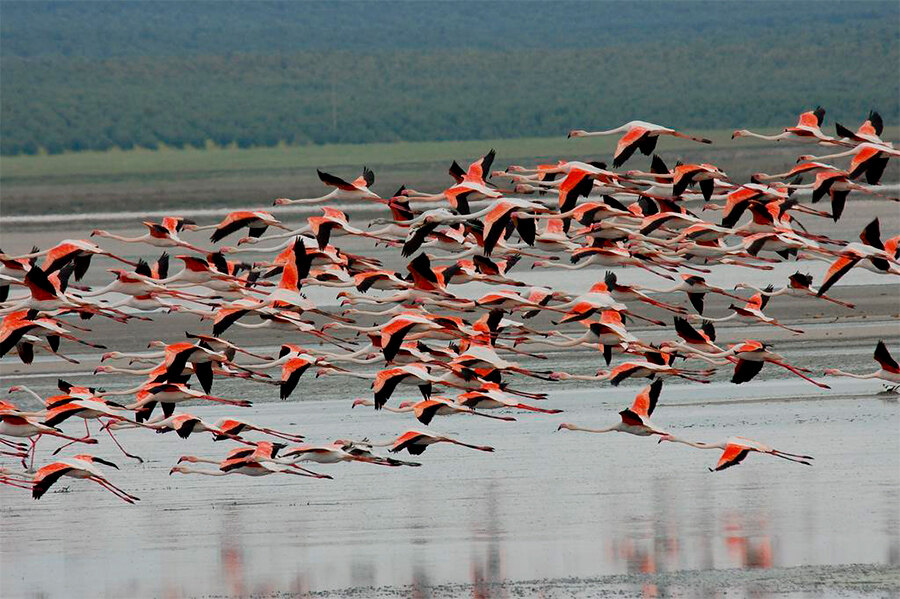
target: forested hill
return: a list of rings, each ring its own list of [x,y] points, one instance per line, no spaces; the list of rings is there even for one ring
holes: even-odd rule
[[[889,125],[900,121],[899,42],[900,2],[767,3],[445,2],[13,2],[0,2],[0,153],[11,154],[134,146],[228,144],[243,146],[374,141],[468,139],[564,134],[570,128],[608,127],[636,117],[681,127],[765,127],[791,125],[797,113],[821,103],[828,111],[828,125],[836,118],[854,125],[873,107],[881,111]]]

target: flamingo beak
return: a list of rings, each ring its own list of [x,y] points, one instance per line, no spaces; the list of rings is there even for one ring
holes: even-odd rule
[[[114,463],[110,461],[100,458],[96,458],[96,456],[93,460],[93,461],[116,469],[120,468]]]

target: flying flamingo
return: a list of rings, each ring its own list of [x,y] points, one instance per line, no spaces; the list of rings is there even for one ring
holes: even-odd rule
[[[277,457],[279,450],[284,448],[285,444],[277,443],[262,442],[256,444],[256,448],[238,448],[229,452],[225,459],[220,461],[188,455],[181,456],[176,465],[168,473],[197,474],[212,476],[224,476],[234,474],[239,474],[255,477],[281,473],[316,478],[332,479],[330,475],[316,473],[293,464],[290,459]],[[217,465],[219,470],[205,470],[192,468],[188,466],[181,466],[181,462],[198,463],[208,463]]]
[[[593,429],[581,427],[568,423],[560,424],[557,430],[569,430],[593,433],[623,432],[639,436],[664,435],[669,434],[658,428],[650,421],[650,417],[655,409],[658,401],[663,383],[661,379],[655,381],[640,391],[636,397],[631,407],[619,412],[621,421],[609,427],[600,429]]]
[[[862,143],[866,142],[883,145],[886,145],[879,136],[883,133],[883,121],[881,115],[874,110],[869,112],[867,118],[855,132],[836,122],[835,125],[836,134],[842,138]]]
[[[779,327],[797,334],[803,334],[802,330],[791,328],[782,324],[775,319],[766,315],[762,312],[769,300],[770,294],[774,289],[771,285],[760,292],[756,293],[748,300],[744,306],[739,306],[731,303],[728,308],[732,310],[732,314],[728,316],[720,318],[713,318],[709,317],[705,318],[706,321],[717,322],[723,322],[739,317]],[[692,314],[688,316],[693,320],[703,320],[703,317]]]
[[[810,143],[822,143],[836,145],[849,145],[841,140],[825,135],[820,128],[824,121],[825,110],[819,105],[815,110],[805,112],[800,115],[796,126],[784,128],[782,132],[776,135],[765,135],[752,132],[745,129],[738,130],[733,133],[732,139],[740,137],[751,137],[771,141],[780,141],[786,139]]]
[[[206,251],[180,239],[175,228],[169,228],[162,224],[146,221],[141,223],[148,228],[148,232],[143,235],[135,237],[127,237],[114,234],[104,230],[96,229],[91,232],[91,236],[103,237],[115,240],[124,243],[143,243],[158,247],[182,247],[205,255]]]
[[[420,455],[426,450],[428,446],[437,443],[448,443],[486,452],[493,452],[495,448],[488,446],[483,446],[468,444],[446,436],[438,435],[412,430],[410,430],[396,438],[394,441],[385,443],[379,446],[390,446],[389,452],[396,453],[405,450],[412,455]]]
[[[31,445],[29,453],[31,457],[30,465],[33,466],[34,455],[37,441],[41,435],[49,435],[65,439],[70,441],[88,444],[98,444],[97,440],[89,437],[83,438],[72,437],[63,433],[54,427],[43,424],[35,416],[20,412],[6,402],[0,402],[0,436],[4,436],[20,438],[28,438]],[[23,466],[26,466],[25,458],[23,458]],[[5,446],[10,444],[4,441]]]
[[[486,383],[479,389],[462,394],[457,397],[457,404],[473,409],[495,409],[508,408],[548,414],[555,414],[560,413],[564,410],[541,408],[520,402],[508,396],[497,383]]]
[[[482,413],[464,405],[452,402],[449,398],[433,395],[430,399],[417,402],[401,402],[396,409],[385,405],[382,409],[397,413],[405,413],[412,412],[418,421],[427,426],[436,415],[470,414],[502,421],[516,421],[513,416],[499,416]],[[374,407],[375,402],[365,399],[356,399],[350,408],[359,406]]]
[[[79,281],[88,270],[93,256],[98,255],[109,257],[134,267],[138,264],[106,251],[90,241],[84,240],[71,240],[65,240],[48,250],[32,252],[13,259],[27,259],[44,256],[45,260],[40,268],[44,272],[49,274],[62,268],[72,261],[75,267],[74,272],[75,280]]]
[[[891,355],[884,341],[880,340],[877,344],[874,353],[874,359],[881,367],[880,369],[868,374],[856,374],[843,371],[839,369],[825,369],[824,374],[828,375],[848,377],[858,379],[880,379],[892,384],[889,390],[894,392],[900,385],[900,367],[896,361]]]
[[[317,169],[317,174],[320,180],[327,186],[336,188],[327,194],[320,197],[304,199],[297,199],[279,198],[274,201],[274,205],[305,204],[312,204],[326,202],[333,200],[380,200],[382,199],[368,188],[376,182],[374,172],[364,166],[362,175],[351,182],[346,181],[338,177]]]
[[[214,229],[210,239],[214,243],[245,227],[249,229],[249,237],[257,238],[264,234],[267,228],[271,226],[286,230],[290,230],[266,211],[235,211],[230,213],[219,224],[199,227],[195,226],[191,228],[196,231]]]
[[[626,134],[618,141],[612,165],[618,169],[638,148],[645,155],[652,155],[660,135],[668,135],[711,145],[711,140],[705,138],[688,135],[666,127],[638,120],[634,120],[614,129],[603,131],[588,132],[583,130],[574,130],[569,132],[568,138],[610,135],[622,133]]]
[[[243,420],[228,417],[217,420],[212,426],[223,433],[219,435],[214,435],[214,440],[218,441],[240,435],[244,431],[256,431],[289,441],[294,442],[301,442],[305,438],[301,435],[287,433],[266,427],[261,427]]]
[[[798,157],[798,161],[819,161],[853,155],[848,171],[850,178],[855,180],[865,175],[867,183],[874,185],[878,184],[890,158],[900,156],[900,150],[888,146],[866,142],[845,151],[827,155],[816,156],[806,155]]]
[[[310,462],[322,464],[332,464],[346,462],[360,462],[393,467],[404,466],[417,467],[422,465],[417,462],[412,462],[376,455],[371,451],[372,445],[365,441],[359,442],[344,440],[337,440],[332,443],[323,445],[304,444],[287,448],[283,455],[288,459],[294,459],[293,463],[304,462]]]
[[[807,465],[812,465],[808,460],[815,459],[811,456],[788,453],[777,450],[752,440],[741,437],[733,437],[717,443],[694,442],[678,438],[672,435],[664,435],[659,438],[659,443],[666,441],[681,443],[700,449],[720,449],[724,450],[715,468],[709,468],[710,472],[719,471],[737,465],[747,457],[751,451],[772,455],[790,461]]]
[[[776,291],[769,289],[760,289],[752,286],[746,283],[739,283],[735,286],[735,290],[740,289],[749,289],[764,296],[773,297],[781,295],[785,295],[797,297],[816,297],[851,309],[855,307],[852,303],[845,302],[835,299],[823,294],[819,296],[818,291],[812,288],[813,277],[809,274],[803,274],[798,271],[789,277],[789,284],[782,288]]]
[[[96,468],[95,464],[102,464],[118,469],[117,465],[112,462],[87,454],[80,454],[73,457],[57,461],[40,468],[34,475],[32,495],[34,499],[39,499],[45,494],[47,490],[63,476],[89,480],[95,482],[126,502],[134,504],[139,498],[126,492],[113,484]]]

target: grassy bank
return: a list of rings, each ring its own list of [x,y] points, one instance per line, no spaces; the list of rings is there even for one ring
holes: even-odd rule
[[[376,191],[388,195],[401,184],[434,191],[450,183],[446,168],[453,159],[465,164],[493,148],[497,150],[496,169],[515,163],[528,164],[565,159],[610,160],[617,138],[566,139],[563,133],[557,137],[404,143],[346,144],[243,149],[211,147],[204,149],[118,150],[0,158],[0,195],[4,215],[19,215],[130,210],[165,210],[188,206],[199,208],[267,205],[274,198],[319,195],[324,188],[315,175],[315,168],[324,168],[346,178],[354,178],[365,164],[376,171]],[[736,180],[746,180],[751,172],[776,172],[792,165],[797,155],[806,152],[827,152],[827,148],[769,143],[751,139],[731,140],[731,130],[691,131],[714,140],[713,146],[672,138],[661,138],[657,150],[671,166],[676,160],[712,162],[722,167]],[[647,168],[649,159],[637,154],[627,163],[629,168]],[[900,138],[900,127],[886,128],[886,139]],[[890,165],[888,179],[896,180],[896,166]]]

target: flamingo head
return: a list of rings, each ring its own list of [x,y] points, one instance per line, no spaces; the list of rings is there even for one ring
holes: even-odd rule
[[[119,358],[122,354],[116,351],[111,351],[101,355],[100,361],[103,362],[109,359],[115,359]]]
[[[405,409],[409,407],[412,407],[417,402],[409,401],[403,401],[405,402],[401,402],[398,406],[399,409]]]
[[[575,426],[574,424],[567,423],[563,423],[558,426],[557,431],[564,430],[573,430]]]
[[[291,200],[287,198],[278,198],[274,200],[273,205],[277,206],[281,205],[285,205],[290,204]]]
[[[354,408],[358,406],[366,406],[371,405],[370,401],[366,399],[362,398],[361,398],[354,400],[354,401],[351,407],[352,408]]]
[[[101,373],[111,373],[112,371],[109,366],[100,365],[95,368],[93,372],[94,375]]]
[[[99,229],[95,229],[91,231],[90,235],[91,237],[96,236],[100,236],[106,233],[105,232],[105,231]]]
[[[659,436],[658,443],[662,443],[664,441],[672,441],[674,437],[672,435],[668,434],[663,434]]]
[[[567,138],[569,138],[582,137],[587,135],[587,131],[581,130],[572,130],[568,132]]]
[[[539,190],[534,186],[528,184],[520,183],[515,185],[514,192],[518,194],[529,194],[534,193]]]
[[[836,375],[840,373],[837,369],[833,369],[829,368],[824,370],[824,374],[827,375]],[[12,389],[9,390],[12,391]]]
[[[238,240],[238,241],[236,245],[239,246],[246,244],[254,244],[258,242],[259,241],[255,238],[249,237],[243,237]]]
[[[196,456],[188,455],[182,455],[178,460],[177,464],[181,464],[183,462],[195,463],[199,460]]]
[[[548,376],[551,380],[555,381],[559,381],[566,380],[570,379],[570,375],[564,372],[551,372]]]
[[[742,130],[737,130],[733,132],[731,138],[734,139],[741,137],[746,136],[748,132],[747,130],[741,129]]]

